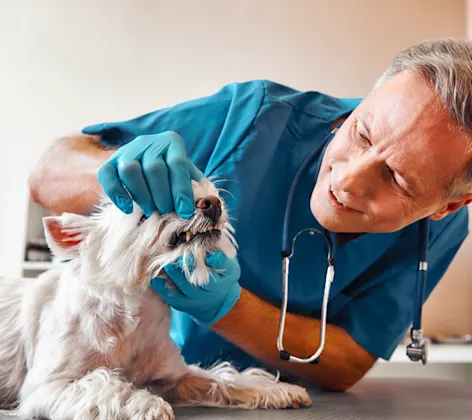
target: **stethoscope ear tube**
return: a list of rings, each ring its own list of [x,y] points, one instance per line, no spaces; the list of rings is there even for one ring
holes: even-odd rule
[[[427,274],[427,261],[429,237],[429,219],[426,218],[419,221],[418,232],[418,259],[417,276],[416,305],[413,323],[413,329],[421,329],[422,317],[422,309],[424,300]]]
[[[428,343],[423,339],[422,320],[422,311],[425,294],[428,263],[427,265],[429,238],[429,218],[424,218],[419,221],[418,226],[418,262],[417,273],[416,296],[416,304],[414,310],[413,324],[410,333],[411,342],[407,347],[406,354],[413,362],[422,361],[423,365],[427,363],[428,349]]]

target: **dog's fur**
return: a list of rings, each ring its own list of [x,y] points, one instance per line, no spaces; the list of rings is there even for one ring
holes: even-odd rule
[[[194,270],[184,267],[189,282],[200,286],[208,283],[210,272],[204,261],[208,252],[221,250],[231,257],[236,256],[236,246],[224,201],[217,227],[222,235],[201,235],[174,248],[169,245],[172,234],[190,230],[200,232],[209,227],[209,220],[198,207],[190,220],[181,219],[174,213],[145,218],[137,205],[132,214],[124,214],[106,199],[91,217],[69,214],[44,219],[45,233],[51,250],[61,259],[70,261],[46,272],[35,279],[0,280],[0,401],[9,402],[21,418],[78,419],[174,419],[172,405],[254,408],[285,408],[311,404],[308,394],[300,387],[278,381],[266,371],[254,368],[239,372],[226,362],[205,370],[196,365],[186,365],[178,347],[169,336],[171,310],[150,286],[150,279],[165,273],[161,268],[183,256],[193,255]],[[195,199],[219,195],[219,191],[209,179],[193,183]]]

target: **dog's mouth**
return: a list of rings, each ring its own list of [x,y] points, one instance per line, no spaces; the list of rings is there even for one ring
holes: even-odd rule
[[[213,227],[209,227],[200,231],[194,232],[187,230],[179,233],[175,232],[172,235],[170,241],[170,245],[172,248],[176,248],[181,245],[190,243],[196,240],[196,238],[205,239],[218,239],[221,235],[221,230]]]

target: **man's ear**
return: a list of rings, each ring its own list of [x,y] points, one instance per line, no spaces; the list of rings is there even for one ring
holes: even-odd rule
[[[463,207],[469,205],[472,201],[472,193],[467,195],[466,195],[455,200],[451,200],[440,209],[431,215],[430,216],[430,220],[440,220]]]
[[[66,260],[70,260],[78,257],[80,245],[87,235],[93,224],[92,220],[84,216],[68,213],[64,213],[60,216],[49,216],[43,218],[43,227],[47,244],[53,254],[62,261]]]

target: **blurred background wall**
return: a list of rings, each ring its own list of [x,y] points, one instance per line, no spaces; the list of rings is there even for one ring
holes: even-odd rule
[[[38,158],[56,138],[78,131],[85,125],[101,121],[125,119],[178,102],[212,93],[228,82],[258,78],[269,79],[303,90],[318,90],[341,96],[364,96],[398,50],[425,39],[445,36],[468,38],[472,13],[466,0],[356,0],[245,0],[155,1],[95,0],[69,1],[54,0],[30,1],[0,0],[0,118],[2,122],[0,141],[0,275],[25,275],[23,262],[25,245],[29,232],[41,230],[39,217],[35,216],[28,198],[27,176]],[[472,304],[471,271],[472,241],[470,237],[426,307],[426,331],[441,334],[472,332]]]

